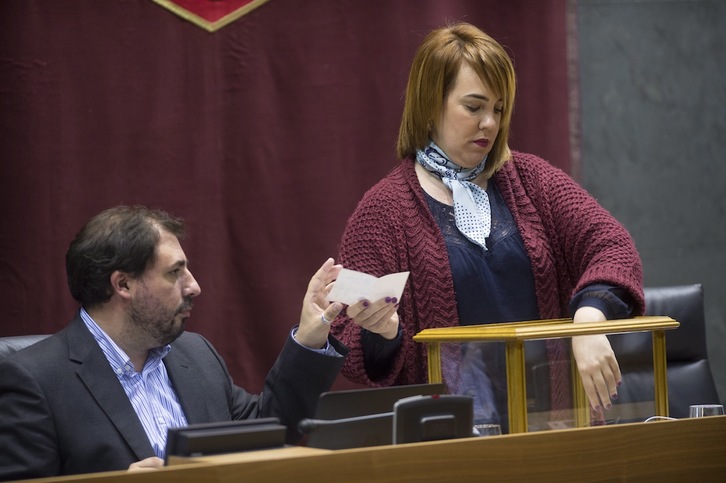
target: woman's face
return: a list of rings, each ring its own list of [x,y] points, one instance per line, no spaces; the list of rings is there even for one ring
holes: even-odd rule
[[[503,103],[468,64],[464,63],[460,69],[453,86],[445,99],[440,119],[434,122],[430,135],[432,140],[444,151],[451,161],[462,167],[472,168],[478,165],[490,151],[499,132],[502,113]]]

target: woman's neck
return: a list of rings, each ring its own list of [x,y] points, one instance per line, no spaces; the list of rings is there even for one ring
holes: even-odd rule
[[[439,176],[429,171],[418,163],[414,163],[415,171],[420,184],[423,190],[434,199],[449,206],[453,206],[453,199],[451,191],[443,182]],[[486,191],[488,179],[483,172],[471,181]]]

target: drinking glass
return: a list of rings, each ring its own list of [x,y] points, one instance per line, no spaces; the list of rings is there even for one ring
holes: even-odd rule
[[[473,436],[493,436],[502,434],[501,430],[501,426],[498,424],[475,424],[473,428]]]
[[[724,409],[723,405],[717,404],[700,404],[698,405],[691,405],[689,413],[690,418],[702,417],[724,415]]]

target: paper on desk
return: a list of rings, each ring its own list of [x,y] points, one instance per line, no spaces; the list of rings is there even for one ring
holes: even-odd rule
[[[328,297],[328,301],[340,302],[348,305],[352,305],[363,299],[366,299],[372,302],[387,297],[395,297],[400,301],[409,273],[409,271],[390,274],[378,278],[372,275],[343,268],[338,276],[332,289]]]

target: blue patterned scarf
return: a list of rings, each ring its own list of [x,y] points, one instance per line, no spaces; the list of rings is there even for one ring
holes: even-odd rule
[[[470,181],[475,178],[484,171],[486,164],[486,156],[477,167],[469,169],[457,165],[448,159],[444,152],[433,141],[423,150],[417,150],[416,155],[417,162],[430,172],[440,177],[445,185],[452,191],[456,226],[462,234],[471,241],[486,250],[486,239],[489,235],[491,227],[491,213],[489,200],[486,191]]]

